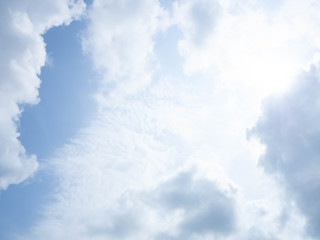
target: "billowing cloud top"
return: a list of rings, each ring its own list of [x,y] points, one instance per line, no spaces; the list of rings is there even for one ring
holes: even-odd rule
[[[281,181],[283,181],[288,194],[289,199],[294,199],[299,209],[307,217],[307,229],[308,233],[316,238],[320,237],[320,217],[319,213],[320,205],[318,198],[320,193],[319,170],[320,165],[319,158],[319,148],[320,128],[318,123],[320,115],[319,100],[320,93],[319,62],[317,59],[316,62],[310,65],[310,69],[300,75],[288,92],[283,95],[271,97],[266,100],[263,107],[263,113],[256,125],[249,133],[257,136],[266,147],[266,152],[261,158],[260,163],[267,172],[275,176]]]

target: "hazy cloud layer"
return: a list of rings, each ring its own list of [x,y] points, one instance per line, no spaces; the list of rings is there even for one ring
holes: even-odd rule
[[[45,63],[46,55],[44,42],[41,34],[51,27],[69,23],[74,17],[78,17],[84,7],[83,1],[69,1],[65,0],[55,1],[29,1],[5,0],[0,3],[1,24],[0,22],[1,38],[0,45],[1,49],[0,64],[1,77],[0,84],[0,157],[0,189],[5,189],[11,184],[16,184],[22,181],[34,173],[37,168],[38,164],[34,155],[28,155],[18,139],[17,126],[22,109],[22,104],[35,104],[39,101],[38,96],[38,89],[40,85],[40,80],[38,77],[41,68]]]
[[[319,150],[320,128],[318,123],[320,119],[319,96],[320,96],[319,67],[319,62],[317,61],[310,66],[308,71],[301,74],[288,92],[283,95],[271,97],[265,100],[263,107],[263,113],[256,125],[249,133],[257,136],[266,147],[266,151],[260,160],[260,165],[270,174],[276,177],[284,186],[287,192],[288,198],[295,201],[297,206],[307,219],[307,232],[316,239],[320,236],[320,205],[318,200],[320,192],[319,170],[320,164],[319,158],[320,154]]]

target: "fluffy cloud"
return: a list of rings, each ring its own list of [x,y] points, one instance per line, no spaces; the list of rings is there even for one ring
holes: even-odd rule
[[[0,89],[0,147],[0,189],[5,189],[11,184],[16,184],[22,181],[34,173],[37,168],[38,164],[34,155],[28,155],[18,139],[17,124],[22,110],[21,106],[24,104],[35,104],[39,101],[38,96],[38,91],[40,84],[39,76],[41,67],[45,64],[46,55],[45,48],[45,44],[41,35],[51,27],[69,23],[74,17],[78,17],[85,5],[82,1],[69,1],[65,0],[55,1],[20,1],[16,0],[10,1],[5,0],[0,2],[1,25],[0,23],[1,35],[1,39],[0,44],[1,48],[0,67],[1,74]]]
[[[179,53],[185,58],[184,69],[187,74],[203,73],[218,74],[223,81],[240,82],[255,89],[258,94],[264,95],[285,88],[297,73],[300,66],[305,65],[312,57],[315,49],[319,47],[319,30],[318,25],[320,21],[318,13],[319,5],[316,1],[310,0],[302,2],[298,1],[278,1],[278,5],[268,2],[251,0],[247,1],[190,1],[180,1],[175,8],[175,20],[184,37],[179,41]]]
[[[185,61],[184,66],[185,73],[191,76],[208,75],[221,86],[222,81],[234,91],[233,95],[237,96],[243,94],[236,101],[234,110],[228,110],[228,112],[238,111],[244,105],[243,112],[239,111],[232,122],[241,124],[242,120],[248,126],[255,117],[249,118],[259,112],[259,107],[254,107],[256,102],[258,106],[262,98],[271,92],[285,89],[300,70],[308,63],[319,46],[319,26],[320,21],[318,13],[319,5],[316,1],[279,1],[275,4],[265,3],[250,0],[248,1],[216,1],[216,4],[210,4],[206,1],[179,1],[175,8],[176,23],[181,30],[183,35],[178,45],[179,51]],[[315,179],[318,165],[314,163],[309,166],[300,160],[299,168],[303,169],[300,173],[291,170],[294,165],[288,164],[290,158],[307,158],[305,155],[298,157],[298,148],[305,148],[302,143],[295,144],[297,138],[293,137],[297,133],[296,126],[291,128],[277,127],[272,128],[272,121],[279,121],[285,116],[284,124],[289,127],[295,116],[287,117],[281,110],[276,111],[271,109],[278,109],[279,102],[284,102],[272,99],[265,109],[266,123],[261,119],[257,127],[257,134],[270,150],[261,161],[266,168],[282,169],[296,178],[314,179],[313,183],[309,186],[302,184],[301,179],[297,186],[291,185],[291,189],[301,189],[297,191],[290,190],[291,194],[297,202],[297,206],[309,216],[308,233],[315,232],[319,228],[315,219],[316,214],[311,209],[317,208],[317,203],[299,204],[305,198],[312,199],[312,194],[316,194],[317,185]],[[277,216],[273,216],[273,220],[265,222],[257,220],[265,218],[256,214],[254,221],[259,222],[249,233],[245,233],[243,238],[272,239],[276,237],[280,239],[289,239],[287,233],[301,227],[301,222],[295,220],[298,218],[303,222],[303,217],[297,213],[293,214],[290,209],[289,218],[295,215],[294,220],[288,220],[283,228],[272,227],[267,231],[260,231],[272,226],[272,222],[278,222]],[[289,154],[275,134],[281,135],[285,131],[290,137],[283,141],[293,143],[295,152]],[[208,23],[203,34],[194,30],[200,21]],[[193,11],[195,6],[210,13],[197,18]],[[302,107],[311,114],[315,115],[315,111],[310,109],[312,104]],[[226,128],[215,127],[215,132],[224,129],[222,140],[226,135]],[[303,94],[309,95],[308,91],[300,93],[301,99],[308,99]],[[317,128],[311,128],[309,132],[317,136]],[[226,100],[238,97],[229,96],[224,98]],[[202,36],[201,41],[196,40],[198,35]],[[238,147],[230,147],[233,153]],[[267,212],[276,212],[277,207]],[[306,114],[301,110],[300,118]],[[287,104],[296,102],[288,99]],[[294,237],[301,236],[301,232],[297,233]],[[247,172],[249,168],[244,168],[242,172]],[[290,208],[294,208],[294,204],[289,203]],[[308,124],[302,124],[306,130]],[[235,133],[230,139],[236,139]],[[280,158],[284,158],[284,161],[276,161]],[[310,84],[311,89],[317,84]],[[218,106],[212,105],[216,111]],[[238,138],[238,143],[241,143],[242,139]],[[301,151],[302,155],[307,151]],[[257,168],[253,171],[257,174]],[[301,194],[295,193],[301,190]],[[232,163],[236,165],[233,158]],[[201,17],[206,18],[205,22]],[[273,115],[277,115],[276,120]],[[302,84],[298,86],[307,86]]]
[[[225,192],[222,191],[217,187],[215,183],[205,178],[195,178],[192,172],[183,172],[168,181],[160,185],[152,195],[151,199],[152,205],[161,210],[161,214],[169,215],[178,212],[180,216],[181,220],[175,227],[178,230],[170,232],[176,232],[176,236],[171,236],[166,232],[159,234],[159,239],[192,239],[203,238],[206,236],[223,236],[232,234],[236,229],[236,212],[234,199]]]
[[[127,192],[121,196],[113,208],[108,210],[101,215],[97,221],[88,227],[86,233],[88,234],[87,238],[116,239],[135,239],[139,238],[148,239],[202,239],[206,237],[218,236],[222,237],[232,234],[235,229],[235,202],[232,196],[218,188],[214,182],[202,177],[195,177],[193,171],[179,173],[172,178],[160,183],[155,189],[141,192]]]
[[[319,62],[318,61],[311,65],[309,71],[302,73],[288,92],[281,96],[274,96],[269,98],[264,102],[262,115],[254,128],[250,131],[250,135],[257,136],[266,147],[265,153],[260,160],[260,165],[269,173],[277,178],[284,186],[287,192],[288,198],[294,200],[298,208],[306,218],[307,222],[307,233],[317,239],[320,235],[320,205],[318,199],[320,193],[319,170],[320,165],[319,156],[320,156],[319,147],[320,128],[318,123],[320,119],[319,97],[320,95]]]
[[[156,33],[167,26],[167,15],[158,2],[145,0],[141,1],[133,0],[108,1],[96,0],[93,4],[88,14],[88,26],[87,31],[83,37],[83,44],[84,50],[92,56],[93,62],[96,69],[102,72],[104,82],[110,87],[115,86],[116,90],[127,93],[134,92],[141,87],[145,86],[150,80],[151,74],[155,69],[156,61],[155,63],[153,48],[154,44],[153,39]]]

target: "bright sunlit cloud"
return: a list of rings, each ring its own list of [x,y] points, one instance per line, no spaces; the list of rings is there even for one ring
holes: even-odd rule
[[[215,1],[183,1],[176,5],[177,21],[185,36],[179,43],[179,51],[185,58],[185,71],[189,74],[200,71],[220,73],[222,78],[228,81],[240,81],[262,96],[269,94],[275,91],[282,91],[286,89],[292,80],[299,72],[302,66],[306,66],[319,46],[319,40],[317,36],[319,30],[314,22],[318,19],[318,15],[314,10],[312,1],[302,4],[297,1],[282,1],[276,8],[269,9],[263,4],[255,1],[237,4],[233,1],[226,3]],[[211,19],[212,24],[201,25],[201,29],[208,28],[205,36],[201,37],[201,45],[193,39],[200,34],[191,29],[200,27],[193,25],[198,22],[188,21],[189,15],[193,15],[193,11],[199,5],[203,5],[201,14],[217,15]],[[299,11],[302,7],[306,12]]]

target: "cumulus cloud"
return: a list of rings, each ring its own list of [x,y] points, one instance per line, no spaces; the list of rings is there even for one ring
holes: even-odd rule
[[[203,177],[196,178],[193,171],[179,173],[162,183],[152,190],[139,192],[127,192],[122,195],[112,209],[106,211],[100,219],[98,225],[92,225],[87,228],[88,237],[101,237],[101,239],[135,239],[139,238],[148,239],[196,239],[213,236],[224,236],[229,235],[235,231],[235,214],[236,216],[235,202],[231,194],[226,193],[219,189],[215,183]]]
[[[303,2],[295,1],[277,1],[276,5],[270,2],[254,1],[216,1],[215,5],[206,4],[206,1],[182,1],[177,4],[175,10],[177,24],[183,35],[178,45],[179,51],[185,61],[184,66],[185,73],[191,76],[207,75],[220,84],[222,80],[226,85],[235,90],[234,95],[240,94],[244,90],[242,97],[237,101],[235,111],[246,105],[246,114],[238,113],[235,122],[241,123],[241,116],[247,117],[244,122],[248,126],[254,117],[250,119],[250,113],[258,113],[261,99],[271,92],[282,90],[288,87],[303,66],[308,63],[319,46],[319,26],[320,21],[318,13],[319,4],[312,0]],[[289,155],[275,136],[280,135],[285,131],[291,135],[287,140],[294,144],[297,140],[293,137],[297,130],[293,127],[287,130],[281,127],[274,128],[274,137],[272,131],[272,121],[281,121],[274,119],[274,112],[265,114],[268,118],[268,123],[264,124],[261,117],[258,134],[265,144],[274,150],[268,151],[261,161],[266,169],[286,168],[286,172],[290,172],[292,166],[276,160],[284,157],[288,163]],[[286,227],[291,224],[290,228],[280,230],[273,227],[267,231],[262,231],[264,224],[268,227],[272,226],[272,220],[267,222],[260,222],[261,216],[256,215],[256,222],[259,222],[258,230],[249,231],[252,238],[271,238],[288,239],[284,233],[300,228],[303,217],[289,211],[290,217],[302,219],[301,222],[294,220],[290,224],[282,222]],[[197,33],[194,28],[200,20],[196,18],[191,9],[196,6],[204,6],[209,15],[202,14],[212,24],[206,24],[205,34]],[[306,171],[302,171],[294,174],[312,179],[317,175],[317,164],[311,164]],[[276,110],[279,103],[278,99],[269,101],[269,107],[265,107],[265,111],[271,112],[271,103]],[[309,212],[310,216],[315,214],[311,213],[317,204],[305,205],[303,212]],[[296,187],[301,189],[317,189],[316,181],[312,181],[312,187],[305,185]],[[316,231],[317,227],[314,222],[309,220],[308,232]],[[293,120],[286,116],[284,123],[289,126]],[[308,190],[304,193],[295,198],[298,204],[298,199],[308,195]],[[193,34],[204,36],[200,41],[196,41]],[[282,118],[281,109],[277,112],[277,118]],[[292,158],[298,158],[298,152],[294,152]],[[317,129],[309,129],[316,136]],[[303,169],[309,164],[300,163]],[[294,237],[301,236],[301,232],[297,232]],[[300,95],[303,100],[303,94],[310,94],[306,91]],[[315,111],[310,109],[310,114],[315,115]],[[250,109],[256,102],[258,107]],[[273,215],[273,221],[278,221],[277,217]],[[312,199],[310,190],[308,199]],[[312,107],[304,105],[304,109]],[[303,159],[309,156],[299,156]],[[233,99],[230,96],[224,99]],[[291,209],[295,206],[289,204]],[[277,211],[275,208],[269,212]],[[234,146],[231,151],[236,151]],[[304,112],[298,115],[304,116]],[[219,131],[217,126],[215,132]],[[287,103],[291,103],[288,98]],[[221,135],[226,136],[225,132]],[[295,148],[304,148],[300,146]]]
[[[278,96],[273,96],[266,99],[263,105],[263,112],[256,125],[248,134],[259,138],[261,142],[266,146],[265,154],[260,158],[260,165],[270,174],[276,177],[284,186],[287,192],[288,198],[294,200],[298,208],[307,219],[306,228],[307,233],[317,239],[320,235],[320,217],[319,213],[320,207],[318,199],[320,193],[319,170],[320,165],[319,158],[319,138],[320,130],[318,122],[320,117],[319,100],[320,93],[319,70],[319,60],[311,65],[309,70],[301,74],[291,88],[284,95]]]
[[[153,193],[152,202],[158,209],[163,209],[165,214],[171,214],[177,211],[181,211],[181,220],[178,224],[178,231],[175,237],[171,236],[169,239],[196,239],[196,237],[204,238],[206,236],[222,236],[232,234],[236,229],[236,217],[235,200],[225,192],[219,189],[215,183],[205,178],[195,178],[192,172],[183,172],[158,187],[158,189]],[[158,236],[166,235],[168,237],[162,239],[168,239],[169,234],[167,233],[162,233]]]
[[[167,13],[163,10],[158,2],[145,0],[141,1],[128,0],[112,1],[108,1],[96,0],[93,4],[88,14],[88,27],[86,32],[83,37],[83,46],[85,51],[91,55],[95,68],[102,72],[103,78],[102,82],[106,83],[109,87],[116,86],[117,91],[121,91],[126,93],[133,92],[147,84],[150,80],[151,74],[155,70],[154,45],[153,39],[156,33],[165,28],[168,24]]]
[[[297,73],[299,68],[307,63],[312,57],[315,49],[319,47],[319,16],[316,9],[320,9],[317,1],[277,1],[279,4],[272,4],[271,0],[266,3],[262,1],[206,1],[180,1],[175,8],[175,20],[183,35],[178,44],[180,54],[185,59],[184,69],[187,74],[205,73],[210,74],[219,74],[220,79],[231,82],[240,82],[254,88],[257,93],[263,95],[285,88]],[[281,77],[281,81],[275,81]]]
[[[85,5],[82,1],[27,1],[29,2],[16,0],[10,1],[5,0],[0,2],[1,25],[0,23],[1,35],[1,39],[0,44],[1,48],[0,67],[1,75],[0,88],[0,107],[1,111],[0,128],[0,189],[5,189],[11,184],[17,184],[24,180],[34,173],[38,166],[36,156],[32,155],[28,155],[18,139],[17,125],[22,109],[22,104],[35,104],[39,101],[38,96],[38,90],[40,86],[40,80],[38,76],[41,68],[45,63],[46,55],[45,48],[45,44],[41,35],[51,27],[69,23],[74,17],[78,17]]]

